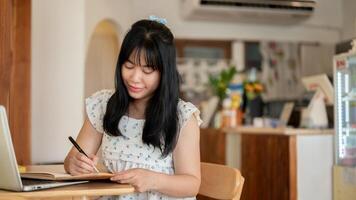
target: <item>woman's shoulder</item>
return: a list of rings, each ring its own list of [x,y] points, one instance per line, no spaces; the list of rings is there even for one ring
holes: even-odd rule
[[[115,90],[105,89],[101,90],[94,93],[85,100],[86,106],[86,111],[89,121],[98,132],[103,133],[104,131],[102,126],[103,122],[103,118],[106,110],[107,103],[110,98],[113,94]]]
[[[199,109],[195,105],[190,102],[185,101],[181,99],[179,99],[178,106],[178,115],[181,126],[182,127],[184,126],[187,120],[193,116],[197,119],[199,126],[202,122],[202,121],[200,117],[200,113]]]
[[[87,98],[88,100],[93,99],[107,100],[114,94],[115,90],[113,89],[103,89],[95,92]]]
[[[198,109],[195,105],[190,102],[186,101],[182,99],[179,99],[178,104],[178,111],[190,111],[193,109],[199,110]]]
[[[102,89],[104,90],[100,90],[92,94],[92,95],[85,99],[87,110],[90,108],[93,110],[98,107],[99,107],[103,110],[106,110],[106,106],[110,98],[114,93],[115,91],[111,89]]]

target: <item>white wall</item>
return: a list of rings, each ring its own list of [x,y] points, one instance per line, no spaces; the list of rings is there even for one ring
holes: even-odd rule
[[[130,16],[129,1],[119,0],[121,1],[111,0],[102,1],[94,0],[76,0],[78,1],[64,0],[59,1],[51,0],[32,0],[32,7],[32,118],[32,163],[62,162],[67,152],[71,146],[67,138],[69,135],[76,136],[80,129],[84,118],[84,85],[85,63],[90,39],[95,28],[102,20],[107,19],[113,22],[116,26],[116,31],[121,34],[124,26],[125,31],[131,23]]]
[[[120,36],[125,34],[128,29],[132,23],[132,2],[129,0],[85,0],[85,22],[84,20],[85,26],[85,38],[86,46],[88,46],[89,41],[92,33],[93,33],[95,28],[102,20],[107,19],[117,26],[116,29]],[[124,38],[118,37],[122,40]]]
[[[356,7],[356,1],[354,0],[343,0],[343,17],[342,36],[342,40],[347,40],[356,37],[356,11],[355,13]]]
[[[257,39],[322,42],[333,43],[340,40],[340,30],[342,26],[341,1],[329,0],[318,0],[318,6],[313,18],[301,25],[287,26],[251,25],[244,24],[202,21],[185,21],[180,16],[179,7],[179,0],[149,0],[145,1],[139,0],[63,0],[59,1],[51,0],[32,0],[32,157],[33,163],[54,162],[61,162],[70,147],[67,136],[76,136],[83,122],[84,104],[84,80],[85,64],[90,38],[97,24],[104,19],[109,19],[115,24],[120,40],[132,23],[151,14],[166,18],[169,26],[177,38],[230,39],[234,40],[249,39]]]
[[[332,200],[332,181],[333,151],[333,135],[302,135],[296,137],[297,139],[296,143],[297,155],[297,196],[299,200],[309,200],[313,199],[318,200]]]
[[[70,145],[67,140],[67,136],[79,130],[82,119],[82,110],[83,104],[82,99],[83,91],[83,68],[85,55],[84,30],[84,0],[71,1],[71,0],[52,1],[44,0],[32,0],[32,60],[32,103],[31,113],[32,127],[32,159],[33,163],[44,162],[57,162],[63,160],[63,156]]]

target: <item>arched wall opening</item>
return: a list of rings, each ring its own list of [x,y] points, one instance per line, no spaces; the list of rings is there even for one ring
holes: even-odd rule
[[[120,36],[117,30],[115,22],[106,19],[99,22],[91,35],[89,42],[86,58],[85,64],[84,91],[84,96],[85,98],[89,96],[95,92],[102,89],[109,89],[114,88],[114,78],[116,65],[118,54],[120,48],[119,39]]]

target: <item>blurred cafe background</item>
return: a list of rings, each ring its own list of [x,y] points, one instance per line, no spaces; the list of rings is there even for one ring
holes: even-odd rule
[[[68,136],[76,137],[85,118],[84,99],[97,90],[114,87],[114,70],[123,37],[133,22],[154,15],[165,18],[176,39],[177,66],[181,76],[181,98],[190,101],[199,107],[204,122],[201,127],[201,160],[231,166],[240,170],[245,179],[241,199],[276,200],[309,200],[356,199],[356,94],[353,90],[356,86],[356,72],[353,68],[356,51],[352,46],[356,33],[356,1],[350,0],[135,0],[0,0],[1,27],[0,34],[0,104],[5,105],[8,111],[15,150],[19,164],[61,164],[71,145],[67,140]]]

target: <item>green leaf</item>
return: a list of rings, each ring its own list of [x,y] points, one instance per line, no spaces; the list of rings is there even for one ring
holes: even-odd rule
[[[210,75],[209,78],[209,82],[212,89],[216,96],[217,95],[220,99],[220,100],[224,99],[226,96],[226,91],[229,85],[237,71],[236,72],[236,68],[233,66],[231,66],[227,69],[225,69],[221,71],[218,75],[214,76]]]

